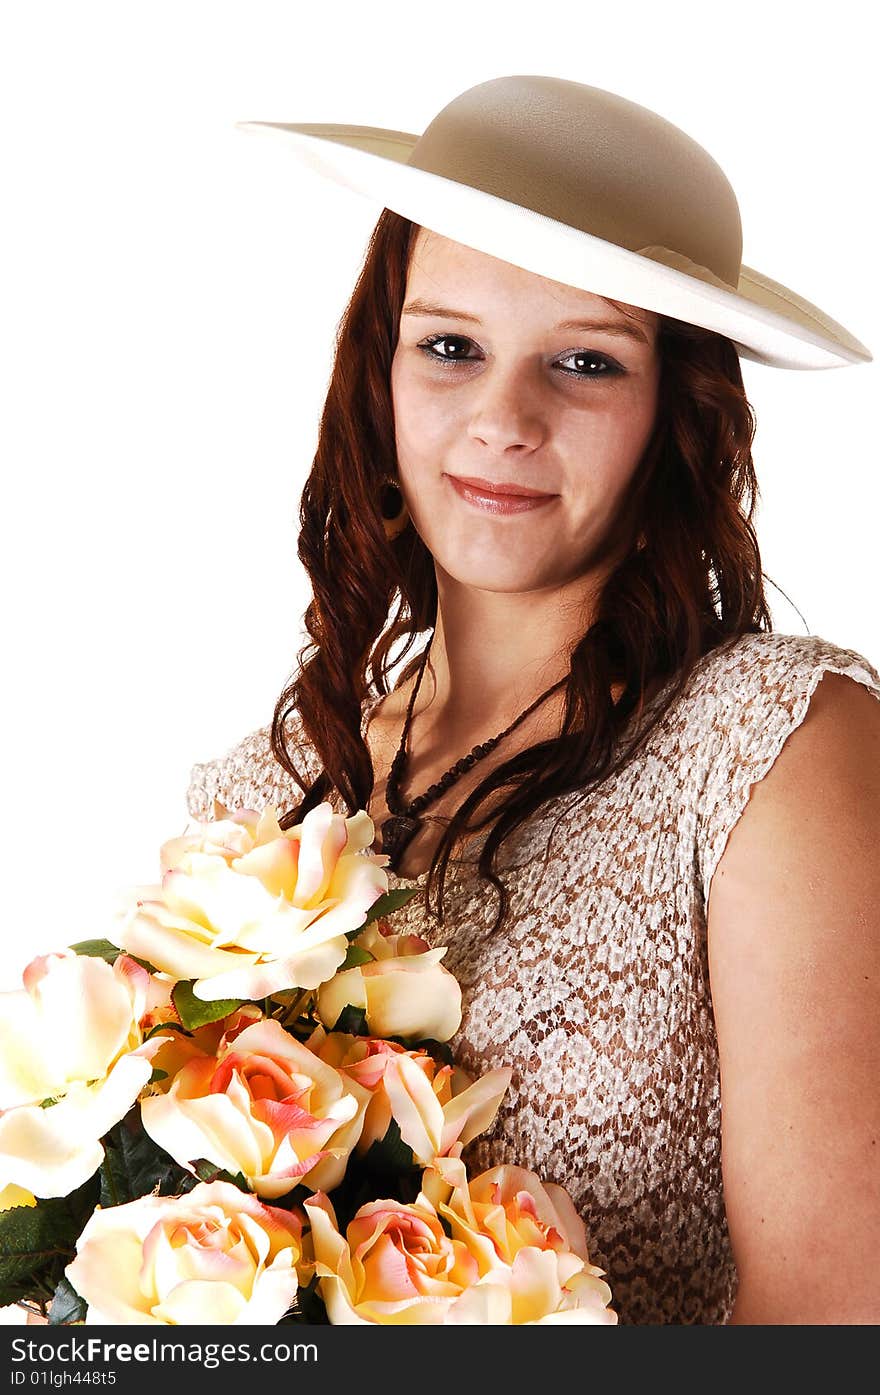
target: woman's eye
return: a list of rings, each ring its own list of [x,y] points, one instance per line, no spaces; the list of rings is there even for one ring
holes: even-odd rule
[[[616,363],[603,355],[587,351],[577,351],[566,356],[561,362],[568,360],[575,360],[581,367],[562,370],[582,377],[612,376],[622,371]]]
[[[584,378],[592,378],[616,375],[623,371],[614,361],[600,354],[585,350],[570,353],[558,361],[562,371],[571,375]],[[462,336],[438,334],[417,345],[429,358],[446,366],[462,362],[475,361],[465,352],[466,346],[474,344],[469,338]],[[561,367],[567,361],[574,361],[579,366],[571,368]],[[448,347],[441,353],[434,350],[441,344]],[[454,346],[451,353],[447,351],[449,346]]]
[[[418,347],[424,351],[428,356],[440,362],[446,363],[462,361],[464,355],[457,352],[450,355],[445,352],[441,354],[432,352],[438,344],[468,345],[474,342],[463,336],[454,336],[438,334],[422,342]]]

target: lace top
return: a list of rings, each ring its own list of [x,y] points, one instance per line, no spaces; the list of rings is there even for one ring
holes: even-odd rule
[[[864,657],[818,637],[775,634],[745,635],[704,656],[642,750],[584,801],[583,792],[550,799],[501,847],[499,872],[512,897],[506,928],[490,934],[498,905],[497,892],[475,870],[485,833],[449,864],[443,928],[417,897],[394,916],[397,928],[449,946],[444,962],[461,983],[464,1003],[461,1029],[451,1043],[458,1063],[474,1076],[507,1064],[514,1079],[491,1129],[464,1152],[472,1174],[504,1161],[524,1166],[568,1189],[586,1224],[591,1261],[605,1269],[621,1324],[725,1324],[738,1286],[722,1191],[720,1073],[708,970],[706,910],[712,876],[753,784],[767,773],[788,736],[803,720],[813,691],[826,670],[848,675],[880,696],[880,676]],[[209,820],[215,795],[228,807],[293,807],[301,791],[271,755],[267,726],[249,735],[221,758],[193,766],[187,800],[190,815]],[[293,715],[289,732],[310,777],[318,773],[317,758]],[[389,872],[389,887],[420,884]]]

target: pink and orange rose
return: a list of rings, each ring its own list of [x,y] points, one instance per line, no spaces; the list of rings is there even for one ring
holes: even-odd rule
[[[536,1303],[548,1306],[544,1318],[513,1316],[512,1321],[560,1321],[616,1323],[617,1317],[609,1307],[612,1292],[602,1277],[605,1271],[590,1263],[584,1224],[564,1187],[542,1181],[531,1171],[508,1163],[491,1168],[471,1180],[459,1155],[438,1158],[423,1176],[423,1188],[452,1234],[478,1256],[482,1274],[492,1272],[499,1266],[518,1276],[515,1290],[524,1305],[513,1312],[534,1311]]]
[[[469,1187],[459,1159],[443,1159],[451,1170],[449,1178],[426,1169],[423,1189],[413,1204],[383,1198],[363,1205],[341,1235],[331,1200],[320,1192],[303,1203],[311,1228],[314,1269],[331,1324],[616,1324],[617,1316],[608,1306],[611,1294],[600,1269],[588,1263],[582,1227],[570,1226],[571,1216],[552,1211],[562,1230],[551,1221],[539,1180],[517,1168],[515,1179],[498,1176],[473,1184],[488,1193],[489,1205],[458,1194]]]
[[[331,1190],[342,1180],[350,1153],[359,1139],[369,1098],[367,1091],[323,1060],[270,1019],[261,1019],[222,1039],[215,1055],[192,1054],[160,1091],[142,1100],[140,1108],[144,1130],[180,1165],[188,1168],[201,1157],[234,1176],[241,1173],[258,1196],[276,1200],[300,1185]]]

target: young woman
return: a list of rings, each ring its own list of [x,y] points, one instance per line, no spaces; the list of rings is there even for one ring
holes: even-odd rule
[[[497,78],[455,98],[419,137],[371,128],[284,126],[279,133],[304,160],[385,204],[342,324],[313,467],[303,492],[299,555],[312,583],[307,647],[269,725],[191,773],[188,810],[203,819],[222,803],[284,809],[286,828],[324,798],[346,813],[368,809],[394,885],[425,886],[395,920],[440,945],[465,994],[456,1058],[472,1074],[509,1064],[515,1077],[492,1130],[469,1147],[471,1167],[518,1163],[568,1188],[585,1221],[592,1261],[605,1268],[621,1323],[870,1323],[880,1321],[878,1168],[880,1036],[880,676],[866,659],[823,638],[772,633],[754,528],[753,415],[743,389],[739,355],[789,369],[837,366],[871,359],[867,349],[814,306],[741,264],[741,233],[734,192],[707,153],[659,116],[612,94],[550,77]]]

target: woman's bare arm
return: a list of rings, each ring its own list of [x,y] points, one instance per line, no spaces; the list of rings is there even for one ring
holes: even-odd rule
[[[841,675],[827,674],[819,683],[804,722],[790,736],[766,777],[754,786],[747,806],[728,841],[711,886],[708,917],[710,975],[721,1063],[723,1178],[728,1221],[740,1284],[731,1324],[880,1324],[880,786],[880,702],[866,689]]]

